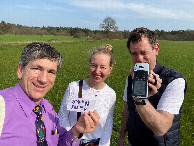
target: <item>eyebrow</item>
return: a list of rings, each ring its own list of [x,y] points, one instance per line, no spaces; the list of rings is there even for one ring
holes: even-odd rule
[[[41,69],[45,69],[40,65],[32,65],[32,69],[33,67],[37,67]],[[49,69],[48,72],[52,71],[53,72],[57,73],[58,72],[54,69]]]
[[[31,68],[35,67],[40,68],[44,68],[42,66],[38,65],[32,65]]]

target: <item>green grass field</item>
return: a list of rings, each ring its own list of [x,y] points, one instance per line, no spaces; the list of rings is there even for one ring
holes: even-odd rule
[[[88,37],[76,38],[75,38],[67,36],[49,36],[45,35],[41,36],[35,35],[0,35],[0,43],[3,44],[17,44],[23,42],[40,41],[45,42],[43,41],[52,42],[50,43],[58,41],[57,42],[61,41],[59,42],[61,42],[65,41],[63,42],[81,41],[85,40]]]
[[[85,41],[85,38],[75,39],[70,37],[44,36],[20,36],[8,35],[4,36],[0,35],[0,60],[1,64],[0,69],[0,90],[8,87],[13,86],[18,82],[16,72],[18,63],[20,59],[20,55],[22,50],[29,42],[34,41],[43,41],[47,42],[53,46],[63,55],[64,61],[62,65],[62,69],[58,73],[55,84],[52,90],[48,93],[46,97],[52,104],[57,113],[59,110],[61,102],[66,89],[69,83],[76,80],[88,78],[89,76],[88,72],[89,66],[88,60],[90,52],[95,48],[107,43],[110,43],[113,47],[114,56],[117,63],[116,64],[109,78],[107,78],[106,82],[109,86],[113,88],[117,94],[117,100],[114,115],[114,120],[113,131],[111,139],[111,145],[115,146],[117,142],[121,125],[121,118],[124,105],[125,104],[122,99],[126,78],[129,73],[129,69],[133,67],[129,52],[126,47],[126,40],[117,40],[95,41]],[[181,146],[189,146],[194,145],[194,96],[194,42],[168,41],[159,41],[160,47],[159,55],[157,56],[157,60],[162,64],[173,68],[181,72],[185,77],[187,81],[187,91],[182,108],[181,123]],[[51,40],[55,40],[54,44]]]

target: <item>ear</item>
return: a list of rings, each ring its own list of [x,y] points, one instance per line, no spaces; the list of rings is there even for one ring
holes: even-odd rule
[[[19,62],[18,66],[17,75],[19,80],[22,78],[23,70],[22,66]]]
[[[159,49],[159,44],[157,42],[154,49],[155,51],[155,55],[158,55]]]
[[[110,67],[110,70],[109,75],[112,71],[113,67],[114,66]]]

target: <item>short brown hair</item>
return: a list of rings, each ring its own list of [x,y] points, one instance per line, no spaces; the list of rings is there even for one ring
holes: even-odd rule
[[[141,28],[137,28],[135,29],[131,32],[127,42],[127,48],[130,49],[130,45],[131,41],[133,43],[141,41],[141,40],[143,37],[148,38],[149,42],[152,46],[154,48],[157,42],[157,36],[155,32],[148,29],[149,28],[139,27]]]

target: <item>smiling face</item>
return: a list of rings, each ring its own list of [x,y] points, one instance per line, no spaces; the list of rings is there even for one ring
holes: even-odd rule
[[[53,87],[57,72],[57,67],[58,63],[57,61],[53,61],[46,58],[42,58],[44,59],[39,59],[31,60],[27,65],[25,68],[22,68],[21,64],[18,65],[18,69],[17,73],[19,81],[19,83],[22,88],[30,98],[38,104],[39,104],[41,100],[49,90]]]
[[[112,71],[112,67],[110,67],[110,56],[107,54],[101,53],[97,53],[93,55],[91,59],[89,73],[90,71],[90,80],[94,82],[92,83],[100,83],[104,82],[104,81],[111,72]]]
[[[130,46],[130,53],[134,64],[137,63],[149,63],[150,67],[150,70],[153,70],[155,68],[156,62],[156,55],[158,55],[159,48],[159,44],[156,44],[154,49],[153,49],[151,44],[149,42],[148,38],[143,37],[141,40],[141,41],[133,43],[131,41]]]

